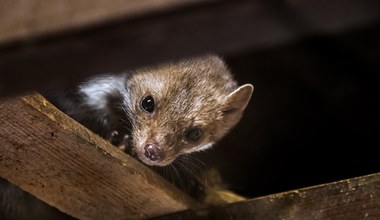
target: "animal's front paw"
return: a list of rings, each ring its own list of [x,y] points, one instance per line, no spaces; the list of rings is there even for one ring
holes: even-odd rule
[[[128,136],[127,134],[123,136],[122,140],[119,145],[116,145],[118,148],[124,151],[128,150],[126,149],[129,148],[129,134]]]
[[[127,134],[118,134],[120,133],[116,130],[115,130],[110,133],[108,140],[109,141],[119,149],[125,152],[127,152],[129,151],[131,147],[130,146],[130,136]]]

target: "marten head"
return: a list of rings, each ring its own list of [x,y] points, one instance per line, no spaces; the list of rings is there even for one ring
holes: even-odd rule
[[[207,56],[194,59],[184,60],[154,67],[138,70],[131,74],[126,83],[129,96],[126,108],[130,116],[132,130],[131,139],[133,149],[141,161],[149,165],[160,166],[168,165],[180,155],[208,149],[239,121],[245,108],[250,100],[253,90],[253,86],[249,84],[238,87],[232,76],[223,61],[218,56]]]

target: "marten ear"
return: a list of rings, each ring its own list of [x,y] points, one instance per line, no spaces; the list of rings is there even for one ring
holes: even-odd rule
[[[231,126],[235,125],[239,120],[244,110],[248,104],[252,95],[254,88],[251,84],[246,84],[241,86],[232,92],[228,95],[224,106],[223,112],[225,123]]]
[[[251,84],[246,84],[241,86],[232,92],[227,96],[227,99],[225,108],[223,112],[227,114],[235,112],[242,112],[246,107],[252,95],[254,88]]]

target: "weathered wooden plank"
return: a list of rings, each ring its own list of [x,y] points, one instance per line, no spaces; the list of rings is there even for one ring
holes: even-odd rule
[[[41,88],[51,83],[73,81],[90,74],[109,72],[117,72],[174,58],[189,56],[211,51],[223,53],[234,53],[255,48],[275,45],[284,42],[294,40],[304,35],[318,33],[333,33],[377,22],[380,18],[379,10],[380,2],[376,0],[324,0],[306,3],[301,1],[234,0],[236,1],[209,1],[178,8],[174,7],[170,11],[167,7],[163,7],[156,13],[151,13],[137,17],[126,15],[122,18],[110,21],[104,16],[92,25],[80,29],[64,28],[60,34],[45,35],[32,37],[19,41],[4,43],[0,47],[0,95],[3,96],[27,90]],[[71,16],[69,12],[63,11],[64,15],[57,13],[58,18]],[[13,11],[10,7],[7,11]]]
[[[0,43],[11,41],[17,39],[23,39],[32,37],[38,35],[60,31],[66,29],[80,28],[84,26],[93,24],[99,22],[105,22],[110,21],[124,17],[131,17],[153,12],[159,10],[167,10],[175,7],[179,7],[201,1],[201,0],[108,0],[67,0],[63,1],[59,0],[51,0],[47,1],[41,0],[2,0],[0,3]]]
[[[41,96],[34,95],[27,97],[3,100],[0,105],[0,176],[4,178],[40,199],[66,213],[80,219],[133,219],[146,218],[196,207],[199,205],[165,181],[159,176],[143,165],[111,145],[56,109]]]
[[[262,197],[246,201],[192,211],[187,211],[156,218],[158,220],[188,220],[215,219],[223,220],[228,219],[300,219],[304,220],[313,219],[355,220],[360,219],[380,219],[380,173],[371,175],[350,179],[308,188]]]

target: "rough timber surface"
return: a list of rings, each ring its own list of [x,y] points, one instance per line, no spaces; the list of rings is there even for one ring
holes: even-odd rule
[[[0,105],[0,176],[4,178],[47,203],[72,216],[81,219],[138,219],[156,216],[196,207],[196,203],[188,197],[180,192],[146,167],[97,136],[58,110],[39,95],[26,96],[28,97],[1,100]]]
[[[258,198],[246,201],[203,209],[186,211],[157,218],[154,220],[197,220],[216,219],[220,220],[235,219],[273,219],[296,220],[300,219],[305,220],[313,219],[311,220],[329,219],[337,220],[380,219],[380,173],[354,178],[331,183],[303,189],[286,192]]]

